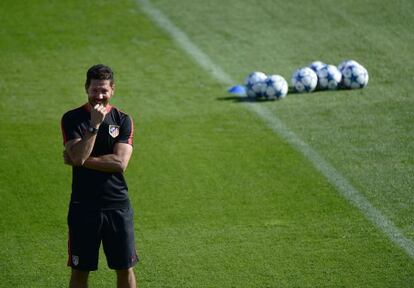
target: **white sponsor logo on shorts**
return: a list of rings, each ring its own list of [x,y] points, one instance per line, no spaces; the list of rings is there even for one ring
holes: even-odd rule
[[[79,263],[79,257],[75,255],[73,255],[72,258],[72,262],[74,266],[77,266]]]

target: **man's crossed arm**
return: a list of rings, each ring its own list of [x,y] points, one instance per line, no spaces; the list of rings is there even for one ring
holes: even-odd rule
[[[65,144],[64,156],[64,163],[71,166],[83,166],[87,168],[104,172],[116,173],[117,172],[124,172],[127,167],[134,148],[129,144],[123,143],[115,143],[113,154],[108,154],[95,157],[90,156],[95,141],[96,135],[89,134],[83,139],[76,139],[69,141]]]

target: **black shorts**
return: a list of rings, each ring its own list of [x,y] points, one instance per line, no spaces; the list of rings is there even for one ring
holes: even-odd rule
[[[84,271],[92,271],[97,270],[98,266],[99,253],[100,243],[102,242],[108,265],[110,269],[121,270],[131,268],[137,263],[138,259],[135,247],[133,220],[133,212],[132,208],[128,208],[111,210],[89,211],[72,204],[69,209],[68,218],[69,233],[68,250],[69,254],[68,265],[77,270]]]

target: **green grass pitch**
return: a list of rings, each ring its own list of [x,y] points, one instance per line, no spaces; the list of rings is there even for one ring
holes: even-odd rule
[[[144,13],[138,1],[13,1],[5,0],[0,2],[0,112],[0,287],[68,287],[66,214],[70,193],[71,170],[63,164],[60,119],[63,113],[84,103],[87,99],[83,87],[85,70],[95,63],[106,63],[115,69],[117,90],[112,103],[129,113],[135,121],[135,150],[126,174],[136,218],[136,241],[141,260],[135,270],[140,287],[414,287],[414,260],[393,243],[356,208],[342,197],[310,161],[269,128],[259,117],[228,98],[227,88],[205,71]],[[356,59],[371,73],[368,87],[361,90],[290,94],[282,101],[254,103],[267,108],[335,168],[398,228],[407,239],[414,242],[414,159],[414,101],[412,96],[414,40],[414,3],[408,0],[388,1],[319,1],[151,0],[152,4],[160,10],[224,71],[241,83],[249,72],[256,70],[284,76],[288,80],[295,69],[316,60],[337,64],[346,59]],[[91,274],[90,287],[115,287],[114,274],[107,267],[102,254],[99,271]]]

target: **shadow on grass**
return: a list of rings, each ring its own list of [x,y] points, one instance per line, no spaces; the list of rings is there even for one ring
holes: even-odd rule
[[[234,96],[221,97],[215,98],[219,101],[232,101],[236,103],[252,103],[271,102],[275,102],[280,100],[282,99],[267,99],[262,97],[258,98],[244,96],[236,95],[232,95]],[[293,87],[289,87],[287,96],[289,95],[296,94],[300,94],[304,95],[320,93],[332,92],[337,91],[335,92],[342,91],[346,91],[350,89],[339,88],[335,90],[321,90],[317,89],[311,92],[300,92],[296,91]]]
[[[228,96],[226,97],[218,97],[217,100],[220,101],[232,101],[236,103],[250,103],[259,102],[263,102],[272,101],[262,98],[255,98],[244,96]]]

